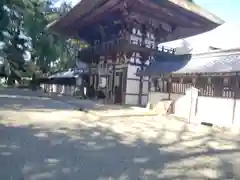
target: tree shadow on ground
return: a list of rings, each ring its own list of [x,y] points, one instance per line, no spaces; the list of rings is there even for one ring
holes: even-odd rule
[[[1,100],[1,105],[0,109],[4,110],[4,111],[8,110],[21,111],[28,110],[32,110],[40,112],[54,111],[52,110],[59,111],[63,111],[72,110],[73,108],[73,106],[56,101],[52,101],[52,99],[44,97],[29,96],[11,95],[6,95],[4,96],[2,95],[0,96]]]
[[[235,148],[231,148],[219,149],[213,146],[209,146],[210,142],[217,141],[224,141],[228,142],[228,139],[220,139],[213,130],[205,135],[196,136],[189,138],[184,138],[189,132],[185,127],[179,132],[170,131],[163,127],[159,133],[155,140],[147,140],[140,137],[133,139],[129,138],[127,134],[121,134],[115,132],[109,128],[97,125],[75,125],[71,127],[63,126],[57,124],[50,127],[33,124],[24,126],[9,126],[1,124],[0,129],[0,179],[9,180],[24,180],[63,180],[67,179],[74,180],[107,180],[111,179],[122,180],[137,180],[144,179],[153,180],[158,179],[162,180],[181,179],[188,180],[219,179],[225,179],[230,176],[235,176],[235,179],[240,179],[240,177],[237,173],[237,164],[232,161],[239,159],[240,153],[239,143],[234,141]],[[175,141],[169,143],[165,141],[166,136],[174,135],[177,137]],[[190,146],[185,145],[194,141],[202,141]],[[218,171],[217,175],[215,171]]]
[[[100,102],[91,100],[77,99],[76,97],[60,95],[54,93],[50,94],[44,93],[40,91],[35,91],[13,88],[7,88],[0,90],[1,105],[0,109],[9,110],[15,110],[24,111],[25,109],[35,111],[41,112],[65,110],[70,110],[75,109],[83,111],[91,111],[102,112],[109,115],[109,111],[118,111],[130,110],[134,111],[131,106],[114,105],[112,104],[108,105]]]

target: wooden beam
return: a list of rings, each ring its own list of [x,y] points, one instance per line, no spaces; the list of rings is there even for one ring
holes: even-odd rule
[[[67,27],[71,26],[71,29],[78,29],[88,26],[89,24],[93,24],[97,22],[102,20],[103,19],[107,19],[110,15],[114,15],[111,13],[115,11],[120,7],[121,1],[119,0],[110,0],[112,1],[108,1],[106,4],[99,8],[95,10],[89,15],[85,17],[81,17],[81,18],[74,22],[74,24],[71,24],[64,28],[69,28]]]
[[[239,96],[238,96],[239,82],[239,77],[236,72],[235,81],[235,86],[233,87],[234,89],[234,96],[233,109],[232,124],[234,124],[234,122],[236,115],[235,117],[236,109],[236,101]]]

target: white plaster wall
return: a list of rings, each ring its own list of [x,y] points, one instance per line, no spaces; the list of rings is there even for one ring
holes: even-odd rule
[[[177,116],[182,117],[188,119],[188,121],[196,122],[197,120],[195,115],[196,113],[196,106],[198,95],[198,89],[194,88],[189,88],[188,90],[187,88],[185,95],[181,95],[175,94],[173,95],[179,95],[175,97],[174,102],[174,114]]]
[[[60,87],[61,86],[57,85],[57,93],[61,92],[60,91]]]
[[[169,95],[168,93],[154,92],[149,92],[149,103],[153,104],[157,104],[159,101],[168,99]],[[176,100],[185,95],[177,94],[170,94],[170,99],[172,100]]]
[[[174,113],[176,116],[184,118],[189,119],[190,114],[190,110],[195,110],[195,106],[192,103],[191,99],[192,98],[186,95],[183,95],[181,96],[175,101],[174,108]],[[192,104],[192,108],[191,107]]]
[[[143,77],[144,82],[145,81],[149,81],[149,77]]]
[[[203,97],[199,96],[198,99],[198,104],[197,113],[196,115],[198,120],[222,126],[228,125],[227,126],[232,124],[233,112],[233,99],[219,98]]]
[[[176,100],[174,102],[174,115],[187,119],[192,122],[198,122],[198,120],[195,115],[196,111],[197,96],[195,97],[194,98],[191,94],[187,94],[185,95],[178,95],[178,98],[176,95]]]
[[[181,117],[188,119],[189,119],[189,115],[191,118],[191,122],[198,122],[196,123],[206,122],[211,123],[215,125],[222,126],[228,126],[232,125],[233,111],[233,107],[234,101],[233,99],[219,98],[206,97],[198,96],[198,99],[196,103],[193,98],[192,102],[190,97],[186,95],[171,94],[171,99],[175,100],[174,108],[176,116]],[[150,92],[149,94],[149,98],[148,102],[152,104],[156,104],[160,101],[168,98],[168,94],[166,93]],[[239,125],[240,125],[240,100],[236,100],[236,106],[234,124]],[[197,102],[197,113],[195,108],[195,106]],[[191,115],[190,112],[190,108],[191,110]],[[196,112],[196,117],[195,115]]]
[[[148,95],[143,95],[141,101],[142,104],[140,105],[145,106],[148,104]]]
[[[135,74],[137,70],[138,66],[128,64],[130,65],[128,65],[127,74],[127,78],[126,93],[137,94],[139,93],[139,82],[140,84],[139,80],[140,78],[135,75]],[[130,78],[132,79],[129,79]]]
[[[138,105],[138,95],[130,95],[126,94],[125,99],[125,104],[132,105]]]
[[[52,86],[52,92],[55,93],[57,92],[57,86],[58,85],[54,84]]]
[[[140,89],[139,90],[140,81],[140,77],[136,76],[137,68],[138,70],[139,66],[129,64],[128,66],[127,75],[127,81],[126,90],[126,94],[131,94],[130,96],[126,95],[125,99],[126,99],[125,103],[128,104],[131,102],[133,102],[129,104],[133,104],[137,105],[138,103],[138,96]],[[148,80],[148,77],[144,77],[145,81],[143,81],[143,87],[142,92],[143,94],[141,98],[142,98],[142,104],[140,105],[147,105],[148,100],[148,96],[149,82],[145,80]],[[137,95],[132,95],[135,94]]]
[[[185,95],[175,94],[170,94],[170,99],[175,101],[174,108],[175,112],[174,114],[179,117],[187,118],[187,119],[189,118],[190,108],[190,102],[191,102],[189,98]],[[164,100],[168,99],[169,95],[168,93],[152,92],[150,92],[148,98],[148,103],[151,104],[156,105],[158,103],[162,100]]]
[[[137,80],[127,80],[126,93],[129,94],[127,93],[134,94],[138,94],[139,92],[139,83],[141,83]]]
[[[127,73],[127,78],[136,79],[135,81],[131,80],[132,81],[128,80],[127,83],[127,89],[128,89],[132,88],[133,86],[137,86],[133,88],[137,88],[138,90],[135,92],[139,92],[139,83],[140,77],[136,76],[137,69],[140,67],[135,65],[130,65],[129,63]],[[148,80],[149,78],[148,77],[144,77],[143,86],[143,92],[144,94],[148,94],[148,89],[149,85]],[[127,92],[131,93],[128,91],[127,91]]]
[[[240,100],[236,100],[236,103],[234,115],[234,124],[238,125],[239,127],[240,123]]]
[[[148,103],[155,105],[162,100],[167,99],[168,99],[168,94],[167,93],[153,92],[149,92],[148,97]]]
[[[149,82],[147,81],[143,81],[143,92],[142,90],[143,94],[147,95],[149,91]]]
[[[170,95],[170,99],[175,101],[179,99],[181,97],[185,95],[180,94],[175,94],[171,93]],[[164,93],[167,94],[168,96],[168,93]],[[168,98],[168,97],[167,96],[167,98]]]
[[[173,100],[174,104],[174,113],[176,116],[184,118],[189,119],[190,115],[192,116],[195,115],[195,109],[196,101],[194,101],[192,97],[188,95],[174,94],[170,94],[170,99]],[[169,94],[167,93],[154,92],[150,92],[149,94],[149,98],[148,102],[151,104],[156,105],[159,101],[168,99],[169,98]],[[192,118],[190,118],[194,120],[196,119]],[[190,113],[191,110],[191,115]]]
[[[127,78],[140,79],[140,77],[136,76],[137,68],[138,70],[139,66],[129,64],[128,67],[127,74]]]

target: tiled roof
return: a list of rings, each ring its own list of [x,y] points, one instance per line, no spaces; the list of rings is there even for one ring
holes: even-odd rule
[[[213,53],[199,55],[189,56],[179,56],[180,60],[164,59],[156,59],[154,63],[148,67],[143,71],[137,73],[137,75],[142,76],[157,76],[163,74],[186,74],[207,73],[221,73],[236,72],[240,72],[240,51],[238,52],[234,52],[222,54],[221,53],[211,54]]]
[[[93,16],[94,12],[95,14],[99,8],[102,7],[101,11],[98,11],[100,15],[107,9],[111,9],[115,6],[119,5],[119,3],[123,1],[119,0],[82,0],[65,15],[58,20],[48,25],[47,27],[62,34],[70,36],[77,36],[80,26],[77,22],[87,17]],[[224,23],[224,21],[207,11],[203,9],[194,3],[183,1],[176,0],[172,0],[160,1],[152,0],[152,1],[165,9],[171,9],[172,12],[167,13],[162,11],[164,17],[170,17],[175,16],[180,19],[186,19],[190,17],[195,20],[198,25],[197,26],[198,31],[194,31],[195,33],[187,35],[187,36],[194,35],[201,33],[214,28]],[[138,0],[127,0],[126,2],[132,4],[130,3]],[[146,3],[150,4],[151,2],[150,0],[145,2]],[[145,3],[139,0],[139,3],[133,4]],[[188,21],[189,24],[192,24],[192,21]],[[69,28],[71,29],[69,32]]]
[[[89,73],[89,70],[87,69],[70,69],[68,70],[56,73],[48,77],[48,78],[52,79],[50,78],[76,78],[81,75]]]
[[[89,68],[88,64],[82,61],[78,61],[80,60],[76,61],[75,67],[71,69],[68,69],[64,71],[58,72],[48,77],[51,78],[74,78],[79,76],[80,75],[84,74],[89,73]]]
[[[175,72],[173,73],[217,73],[232,72],[236,72],[240,71],[240,54],[236,55],[234,54],[230,54],[232,55],[227,55],[211,57],[199,58],[194,58],[190,60],[184,68],[182,68]]]
[[[79,75],[74,74],[74,71],[70,70],[66,70],[68,71],[59,72],[48,77],[51,78],[74,78],[78,76]]]

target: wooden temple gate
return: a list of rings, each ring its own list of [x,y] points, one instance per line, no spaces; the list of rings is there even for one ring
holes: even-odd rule
[[[92,78],[92,82],[94,81],[95,88],[104,92],[108,99],[114,102],[119,103],[135,105],[146,105],[148,98],[148,78],[135,76],[137,70],[141,70],[150,64],[154,56],[160,54],[173,54],[172,50],[167,51],[158,48],[158,44],[162,42],[169,41],[198,34],[207,31],[216,27],[223,23],[223,21],[213,16],[204,10],[197,8],[196,4],[184,1],[179,2],[171,1],[162,2],[146,0],[83,0],[77,5],[67,14],[50,26],[50,29],[65,35],[82,39],[89,44],[88,48],[80,51],[79,56],[80,59],[92,65],[97,71]],[[188,9],[189,4],[194,8]],[[183,29],[179,34],[179,30]]]

